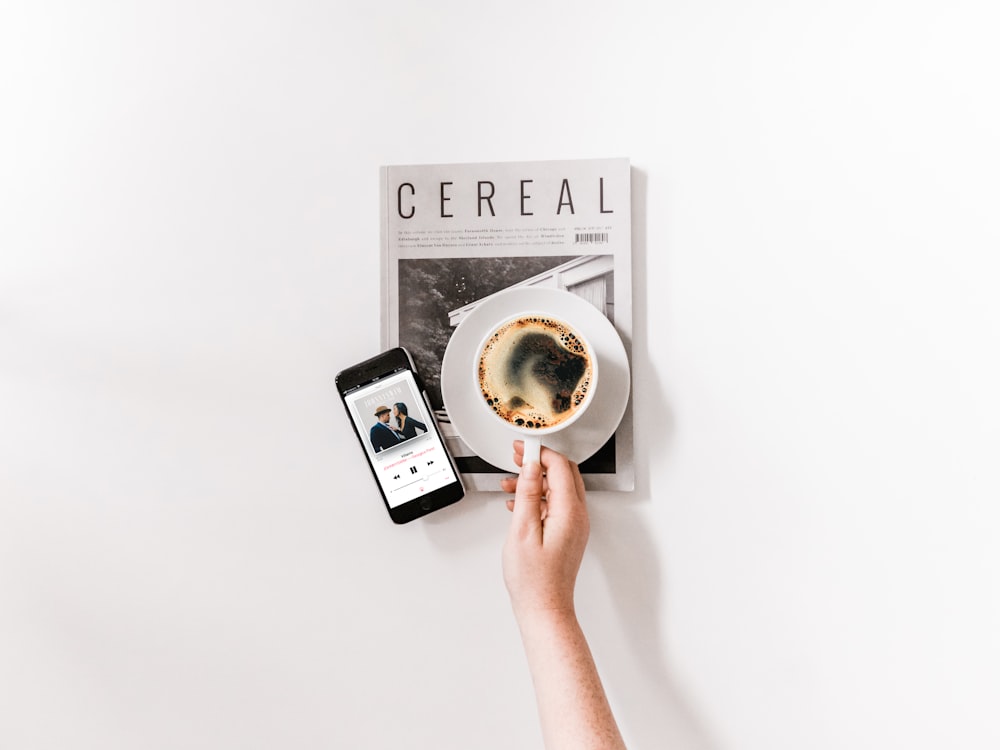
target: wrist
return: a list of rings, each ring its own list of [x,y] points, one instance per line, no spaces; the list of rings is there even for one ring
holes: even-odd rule
[[[529,631],[547,631],[560,630],[569,627],[579,627],[574,605],[570,602],[568,605],[543,607],[514,607],[513,611],[518,625],[522,632]]]

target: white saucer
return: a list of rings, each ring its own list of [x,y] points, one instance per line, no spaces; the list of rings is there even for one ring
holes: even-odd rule
[[[519,470],[513,460],[512,441],[520,436],[482,412],[478,387],[473,378],[473,364],[480,343],[495,325],[520,312],[540,312],[564,319],[580,331],[595,351],[599,362],[599,380],[592,402],[582,416],[568,428],[546,437],[542,442],[566,455],[579,464],[596,453],[615,432],[625,412],[630,390],[630,377],[627,353],[614,325],[597,309],[581,297],[559,289],[525,287],[506,290],[485,299],[458,325],[449,342],[442,361],[441,376],[442,397],[449,419],[463,440],[480,458],[497,467],[517,474]]]

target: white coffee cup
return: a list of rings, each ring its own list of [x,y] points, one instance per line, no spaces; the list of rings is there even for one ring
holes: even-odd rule
[[[569,322],[548,313],[528,311],[508,317],[491,328],[475,350],[472,373],[479,391],[482,411],[524,439],[524,463],[538,461],[542,442],[545,437],[565,429],[580,419],[593,400],[598,378],[598,363],[595,351],[579,330]]]

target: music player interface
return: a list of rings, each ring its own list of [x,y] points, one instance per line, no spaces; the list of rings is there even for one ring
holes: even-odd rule
[[[427,411],[410,370],[400,370],[346,394],[345,398],[377,477],[390,507],[398,506],[457,481],[432,417]]]

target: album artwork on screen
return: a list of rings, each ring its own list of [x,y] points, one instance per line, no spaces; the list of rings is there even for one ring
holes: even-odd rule
[[[380,315],[382,347],[402,346],[409,350],[421,374],[437,421],[467,485],[474,490],[499,490],[498,477],[507,472],[485,461],[465,443],[447,415],[441,391],[441,363],[451,335],[463,319],[492,296],[509,289],[523,287],[559,288],[585,299],[607,317],[618,331],[631,361],[632,315],[631,174],[628,158],[385,166],[380,169],[382,278]],[[581,468],[587,489],[628,491],[634,488],[633,419],[631,401],[616,432]]]

